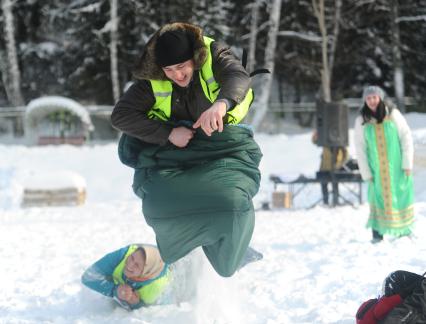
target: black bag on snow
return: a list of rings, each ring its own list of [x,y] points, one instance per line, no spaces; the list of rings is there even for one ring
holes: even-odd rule
[[[402,303],[391,310],[385,318],[380,324],[426,324],[426,277],[410,273],[410,278],[408,288],[409,293],[404,299]],[[385,293],[387,288],[389,293],[392,293],[392,289],[405,289],[397,284],[392,287],[386,287],[386,285],[392,285],[391,280],[387,280],[384,287]],[[398,283],[398,280],[394,282]],[[392,275],[388,277],[389,279]]]

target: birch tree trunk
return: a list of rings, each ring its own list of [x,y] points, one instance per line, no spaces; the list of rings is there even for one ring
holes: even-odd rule
[[[333,34],[333,38],[331,42],[329,60],[329,77],[330,89],[331,87],[332,81],[332,77],[337,46],[340,29],[341,12],[342,4],[342,0],[335,0],[335,12],[334,21]],[[331,88],[330,90],[330,96],[331,94]]]
[[[8,80],[9,74],[8,69],[7,58],[7,54],[1,50],[0,51],[0,71],[2,79],[2,83],[4,86],[5,91],[7,98],[11,98],[13,95],[11,91],[11,87],[9,87],[9,78]]]
[[[113,95],[114,103],[118,101],[120,94],[120,89],[118,67],[118,59],[117,55],[118,39],[118,29],[117,0],[110,0],[110,11],[111,19],[110,38],[111,38],[109,47],[110,47],[111,80],[112,84]]]
[[[247,69],[249,73],[253,72],[256,61],[255,62],[256,41],[258,30],[258,15],[259,11],[260,3],[261,0],[256,0],[252,3],[251,16],[250,37],[249,41],[249,45],[248,62]]]
[[[4,36],[6,44],[7,68],[8,72],[6,78],[9,82],[4,86],[9,89],[5,92],[8,94],[10,103],[14,106],[24,106],[24,101],[23,96],[21,90],[21,78],[16,47],[14,32],[15,29],[13,19],[12,4],[11,0],[3,0],[1,1],[4,20]]]
[[[401,112],[405,113],[405,104],[404,99],[405,95],[404,90],[405,86],[404,81],[404,74],[402,58],[401,51],[400,31],[397,19],[399,15],[398,0],[393,0],[390,2],[391,8],[391,17],[392,45],[392,49],[394,68],[394,88],[397,105]]]
[[[323,98],[325,102],[331,102],[330,72],[328,58],[328,38],[325,20],[324,0],[312,0],[313,10],[314,8],[314,13],[317,19],[322,39],[321,45],[322,59],[322,65],[321,74],[322,86]]]
[[[267,74],[261,74],[263,79],[261,83],[262,87],[260,94],[258,97],[259,99],[254,106],[255,114],[253,118],[252,125],[255,131],[259,127],[266,113],[268,106],[269,97],[272,84],[274,69],[275,53],[277,40],[279,29],[280,18],[281,12],[281,0],[273,0],[272,5],[270,8],[270,18],[269,20],[270,24],[269,28],[267,45],[265,49],[265,68],[272,72]]]

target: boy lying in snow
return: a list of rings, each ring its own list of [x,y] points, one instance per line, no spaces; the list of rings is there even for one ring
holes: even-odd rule
[[[81,279],[83,284],[89,288],[115,300],[123,308],[133,310],[144,306],[175,303],[188,300],[194,297],[196,283],[193,279],[197,270],[191,258],[185,258],[171,265],[163,261],[156,246],[145,244],[133,244],[110,253],[98,260],[84,272]],[[240,269],[248,264],[262,259],[263,255],[255,250],[249,247],[238,269]]]
[[[89,288],[114,299],[119,305],[129,310],[137,309],[144,306],[164,303],[164,295],[171,281],[171,270],[168,264],[164,263],[160,256],[158,249],[155,246],[143,244],[133,244],[110,253],[106,255],[97,261],[84,272],[81,279],[83,284]]]
[[[356,324],[398,324],[402,323],[411,324],[415,324],[426,323],[426,277],[411,272],[399,270],[391,273],[384,281],[383,286],[383,296],[364,302],[359,308],[356,315]]]

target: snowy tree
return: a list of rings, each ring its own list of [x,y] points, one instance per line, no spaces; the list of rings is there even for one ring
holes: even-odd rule
[[[12,8],[13,4],[11,0],[1,0],[1,4],[4,20],[4,34],[6,45],[7,60],[5,65],[6,69],[2,68],[3,82],[11,104],[15,106],[24,106],[24,100],[21,91],[21,73],[19,68],[15,37],[15,29]]]
[[[331,102],[332,98],[331,93],[331,81],[336,49],[336,45],[339,33],[340,16],[342,4],[342,0],[335,0],[334,6],[335,14],[332,22],[333,26],[333,31],[330,38],[327,24],[325,0],[312,0],[313,11],[318,21],[318,24],[321,35],[321,45],[322,67],[321,72],[322,94],[325,102]]]
[[[426,29],[426,0],[411,0],[411,1],[399,3],[399,15],[396,22],[398,23],[400,34],[400,49],[403,62],[404,82],[404,89],[407,96],[417,97],[418,101],[422,98],[426,98],[426,65],[424,64],[426,49],[425,35]]]
[[[111,76],[113,95],[114,102],[118,101],[120,94],[120,87],[118,75],[118,60],[117,56],[118,36],[118,27],[117,0],[110,0],[110,7],[111,17],[110,26],[110,50],[111,72]]]
[[[50,1],[44,0],[38,1],[17,1],[14,9],[15,15],[15,23],[17,27],[16,39],[19,44],[18,49],[18,53],[21,70],[21,87],[25,97],[29,100],[38,96],[53,93],[60,93],[64,92],[65,77],[61,75],[63,58],[62,54],[65,50],[63,43],[64,36],[61,28],[54,26],[59,20]]]
[[[111,89],[112,79],[110,45],[110,31],[108,23],[110,20],[110,8],[109,1],[105,0],[83,0],[63,4],[65,14],[64,19],[68,26],[66,34],[70,40],[67,51],[66,60],[69,63],[64,68],[68,71],[69,90],[73,98],[86,98],[92,101],[103,104],[112,104],[114,100]]]
[[[265,57],[264,62],[265,68],[269,70],[271,74],[265,74],[261,76],[262,80],[262,87],[260,91],[259,99],[255,103],[255,112],[252,123],[253,128],[255,129],[259,127],[265,115],[268,108],[268,104],[271,88],[275,62],[275,52],[279,28],[281,13],[281,0],[274,0],[270,5],[269,9],[270,11],[269,28],[267,44],[265,48]]]
[[[398,107],[402,112],[405,112],[405,103],[404,99],[405,95],[404,86],[404,74],[402,57],[401,50],[400,29],[397,20],[399,16],[399,6],[397,0],[390,0],[390,13],[391,25],[392,49],[393,59],[394,81],[394,87],[395,95]]]
[[[426,52],[424,41],[426,26],[426,19],[422,18],[426,12],[426,0],[412,0],[398,3],[398,14],[392,12],[392,2],[379,0],[374,2],[344,3],[342,18],[342,36],[340,40],[343,45],[338,49],[341,57],[351,65],[347,67],[336,69],[337,76],[341,81],[336,85],[344,91],[351,88],[353,93],[360,94],[363,87],[368,84],[376,84],[384,87],[389,95],[398,97],[396,87],[406,92],[411,96],[424,96],[426,87],[424,75],[426,71],[422,62],[424,58],[422,54]],[[399,41],[395,38],[399,32]],[[397,74],[398,78],[400,81],[394,79]]]
[[[318,90],[318,86],[321,82],[321,36],[318,29],[318,22],[312,11],[312,0],[302,1],[289,1],[286,4],[286,13],[281,20],[281,27],[279,33],[279,40],[276,51],[276,75],[278,83],[279,97],[280,101],[285,100],[290,100],[294,102],[309,101],[313,100]],[[296,111],[295,117],[300,117]]]
[[[118,32],[119,37],[118,44],[118,67],[120,83],[123,86],[132,80],[134,69],[147,41],[152,35],[160,27],[158,9],[161,4],[153,0],[137,1],[126,0],[119,2],[118,15],[119,19]]]
[[[228,0],[218,0],[214,1],[200,0],[196,2],[193,11],[192,22],[202,27],[205,34],[215,39],[228,42],[232,26],[229,25],[230,15],[235,4],[233,4]]]
[[[426,0],[389,1],[385,0],[366,1],[314,0],[318,11],[314,11],[313,0],[281,0],[287,12],[279,18],[278,39],[272,52],[270,38],[272,13],[270,9],[274,2],[265,0],[222,0],[213,2],[193,0],[123,0],[117,3],[117,27],[116,32],[112,18],[113,0],[21,0],[1,0],[0,28],[1,81],[0,103],[11,102],[17,83],[23,98],[32,99],[42,95],[64,95],[86,103],[113,104],[122,86],[132,79],[133,69],[147,41],[161,25],[175,21],[184,21],[200,25],[208,36],[229,43],[239,56],[243,47],[249,49],[248,71],[273,64],[274,80],[278,82],[279,100],[291,100],[296,102],[313,101],[319,88],[334,100],[344,97],[359,96],[365,84],[376,84],[382,86],[390,96],[426,98],[426,66],[424,62],[426,50]],[[12,34],[6,32],[10,21],[6,19],[7,3],[13,3],[12,25],[14,29]],[[257,102],[271,91],[255,88]],[[261,81],[262,87],[269,84],[264,76],[256,76],[253,82]],[[321,2],[325,5],[322,17]],[[21,74],[11,74],[11,69]],[[10,54],[16,57],[15,64]],[[326,27],[321,30],[319,23]]]
[[[6,97],[8,98],[12,96],[11,93],[9,96],[8,92],[9,90],[8,83],[8,72],[7,59],[5,54],[3,50],[0,50],[0,67],[1,81],[1,85],[2,85],[1,89],[4,90],[5,97],[2,101],[6,102]]]
[[[256,62],[255,56],[256,50],[256,44],[257,44],[256,40],[258,31],[259,9],[259,8],[261,4],[261,0],[255,0],[251,5],[250,33],[249,44],[249,45],[247,69],[249,72],[253,72]]]

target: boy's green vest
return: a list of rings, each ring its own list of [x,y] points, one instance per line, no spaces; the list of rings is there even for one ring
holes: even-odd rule
[[[152,280],[148,280],[147,283],[140,288],[136,290],[139,296],[140,300],[144,302],[147,305],[155,303],[156,301],[161,295],[167,286],[170,281],[170,271],[167,269],[165,274],[161,276],[157,279]],[[123,279],[123,274],[125,265],[127,258],[139,247],[136,245],[131,245],[128,250],[123,259],[117,266],[114,270],[113,275],[113,280],[115,284],[127,284]]]
[[[154,95],[156,100],[154,105],[148,113],[149,118],[154,118],[166,121],[170,119],[171,113],[171,107],[173,86],[171,81],[154,80],[150,80]],[[215,40],[204,36],[204,42],[208,50],[207,58],[199,72],[199,76],[203,91],[208,100],[213,103],[217,97],[221,86],[215,81],[212,66],[212,57],[210,48],[210,44]],[[243,101],[227,112],[227,118],[226,123],[231,124],[238,124],[246,115],[254,97],[252,89],[250,87]]]

